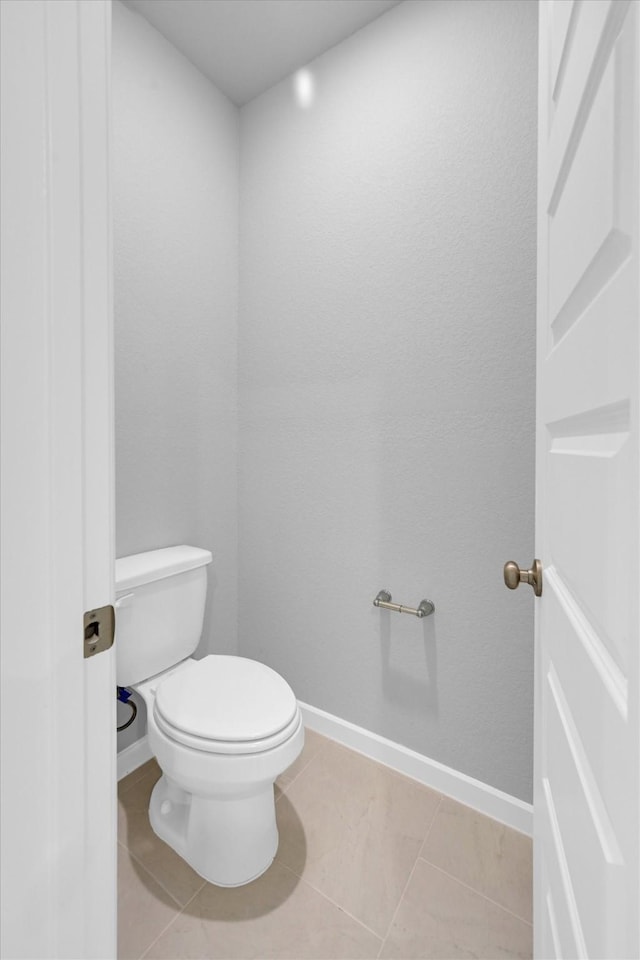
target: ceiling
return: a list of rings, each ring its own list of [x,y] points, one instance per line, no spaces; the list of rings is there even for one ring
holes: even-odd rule
[[[138,12],[173,44],[237,105],[241,106],[397,4],[401,0],[125,0],[128,7]]]

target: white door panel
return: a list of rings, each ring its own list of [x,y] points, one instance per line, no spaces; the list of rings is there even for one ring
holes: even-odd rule
[[[116,950],[115,717],[115,678],[113,650],[84,660],[83,612],[113,602],[113,485],[110,214],[108,184],[110,5],[106,0],[3,0],[0,6],[2,21],[1,145],[2,205],[2,698],[2,883],[1,955],[8,958],[114,958]]]
[[[554,1],[541,4],[540,35],[538,364],[536,550],[544,565],[544,589],[536,613],[536,715],[534,940],[536,956],[638,957],[640,948],[638,909],[639,845],[639,593],[640,489],[638,477],[640,318],[638,232],[639,130],[638,3],[625,0]]]

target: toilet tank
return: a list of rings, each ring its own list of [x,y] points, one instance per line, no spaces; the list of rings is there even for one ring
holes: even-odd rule
[[[213,559],[209,551],[183,544],[116,559],[116,682],[118,686],[128,686],[149,678],[189,657],[195,650],[201,637],[204,615],[207,585],[206,565]]]

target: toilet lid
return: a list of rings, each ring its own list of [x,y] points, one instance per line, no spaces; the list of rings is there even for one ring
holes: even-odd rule
[[[234,656],[210,655],[199,661],[192,661],[160,683],[157,689],[154,707],[156,715],[177,731],[202,739],[238,743],[262,740],[280,732],[293,721],[297,713],[296,699],[288,683],[275,671],[260,662]]]

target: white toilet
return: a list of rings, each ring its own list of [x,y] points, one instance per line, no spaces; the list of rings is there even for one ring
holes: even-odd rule
[[[262,663],[235,656],[210,655],[198,661],[191,657],[201,637],[207,585],[206,566],[212,559],[210,551],[178,545],[116,560],[117,652],[116,684],[136,690],[146,700],[149,744],[163,772],[152,793],[148,815],[154,831],[209,882],[222,886],[237,886],[255,879],[270,866],[278,846],[273,784],[276,778],[300,755],[304,742],[304,730],[296,698],[283,677]]]

